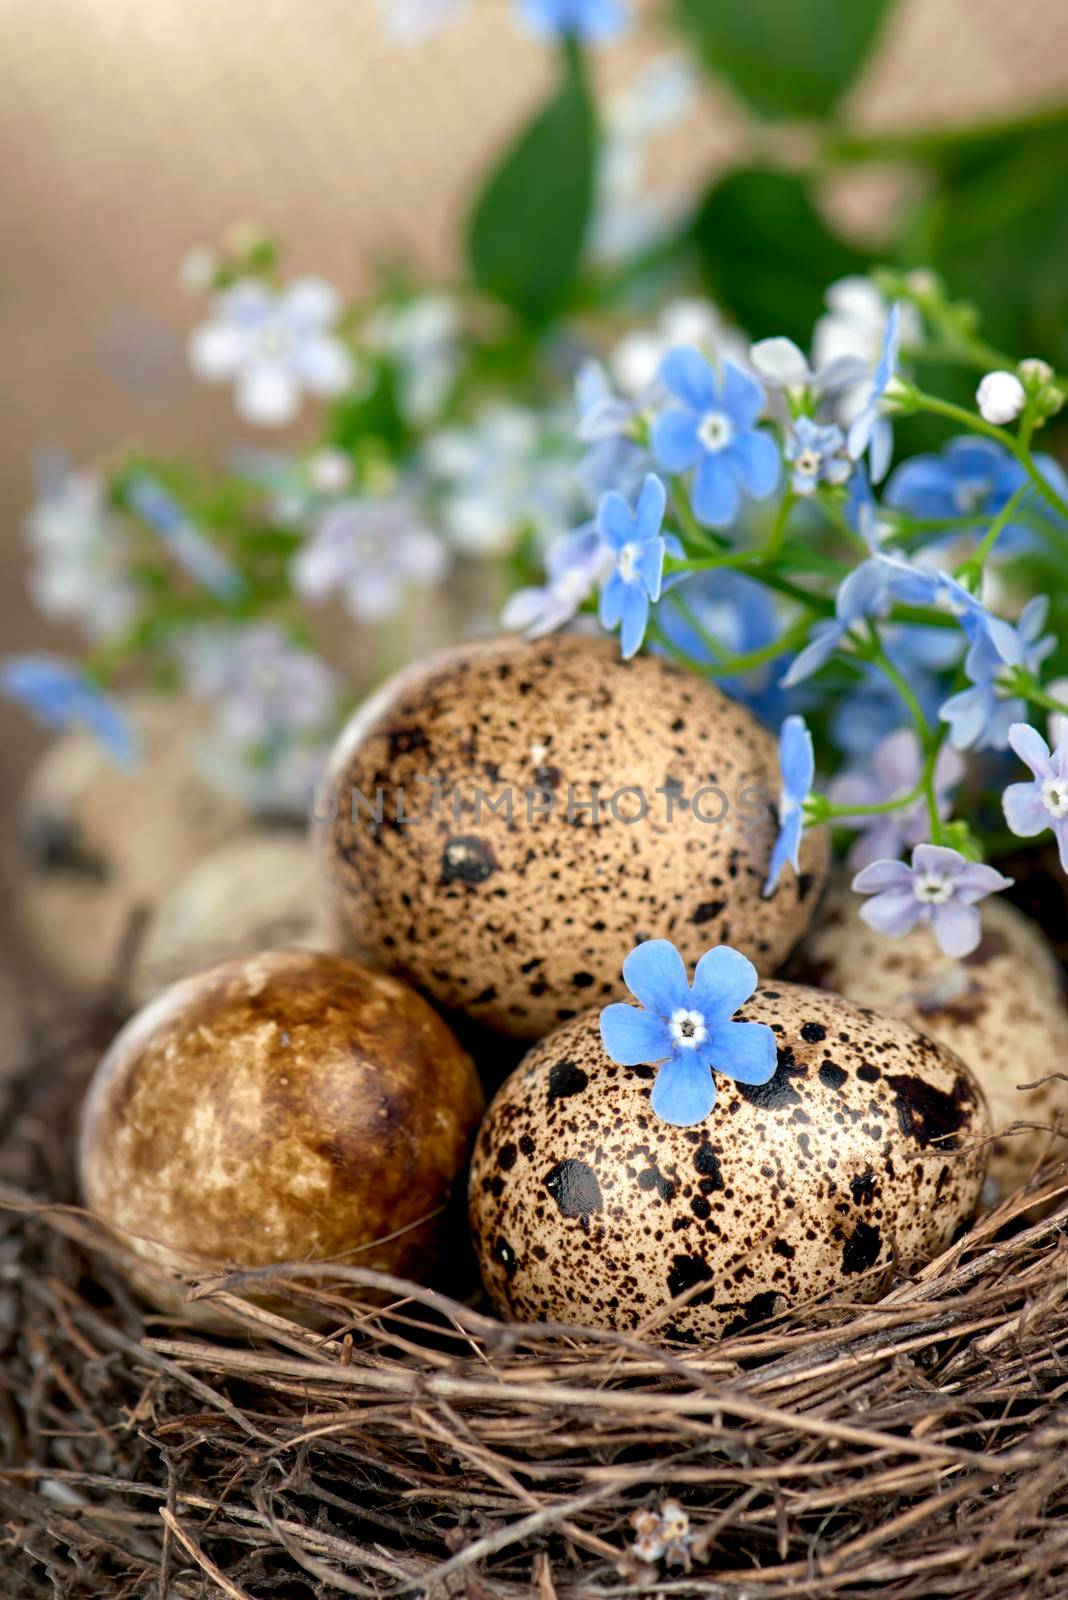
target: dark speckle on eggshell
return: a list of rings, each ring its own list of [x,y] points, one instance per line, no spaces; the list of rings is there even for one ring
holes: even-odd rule
[[[760,1089],[717,1077],[718,1104],[697,1127],[677,1128],[656,1117],[649,1102],[655,1069],[621,1067],[609,1060],[600,1039],[598,1010],[584,1013],[532,1048],[494,1100],[479,1134],[472,1169],[470,1208],[486,1288],[501,1313],[519,1320],[559,1320],[631,1330],[654,1318],[663,1335],[691,1341],[745,1330],[795,1304],[847,1286],[850,1297],[877,1295],[894,1269],[906,1270],[943,1250],[973,1214],[985,1170],[987,1119],[982,1098],[962,1063],[907,1024],[859,1009],[838,997],[777,981],[773,990],[758,990],[737,1016],[775,1026],[779,1053],[775,1076]],[[866,1083],[857,1069],[872,1056],[883,1064],[878,1080]],[[515,1260],[501,1264],[491,1246],[506,1238]],[[563,1065],[571,1093],[553,1094],[550,1086]],[[657,1316],[681,1295],[686,1302],[667,1317]],[[517,1144],[527,1159],[511,1160]]]

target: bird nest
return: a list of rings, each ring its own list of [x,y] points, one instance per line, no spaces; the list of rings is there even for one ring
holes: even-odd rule
[[[923,1271],[897,1280],[877,1305],[843,1299],[808,1306],[701,1351],[646,1331],[625,1335],[553,1325],[508,1326],[485,1313],[465,1262],[450,1263],[450,1294],[353,1268],[325,1267],[311,1288],[297,1265],[191,1285],[191,1295],[211,1301],[224,1333],[152,1314],[131,1294],[122,1271],[124,1247],[75,1206],[70,1154],[77,1101],[111,1020],[98,1015],[60,1030],[1,1092],[0,1328],[4,1357],[0,1413],[0,1590],[13,1596],[202,1597],[452,1596],[603,1597],[642,1594],[769,1600],[807,1595],[890,1600],[1064,1596],[1068,1572],[1068,1176],[1053,1164]],[[270,1312],[247,1296],[270,1291]]]

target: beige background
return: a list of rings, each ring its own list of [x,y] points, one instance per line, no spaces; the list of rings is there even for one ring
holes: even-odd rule
[[[485,160],[548,82],[549,56],[514,29],[510,0],[471,0],[461,23],[414,50],[392,42],[383,34],[376,0],[0,0],[0,338],[3,427],[0,433],[0,647],[66,642],[31,615],[22,596],[19,518],[31,492],[28,462],[34,447],[57,443],[83,461],[136,440],[177,450],[221,451],[243,435],[225,396],[197,388],[184,370],[183,339],[198,311],[177,285],[176,265],[189,243],[212,240],[229,220],[246,216],[289,239],[292,266],[321,270],[352,290],[371,283],[377,265],[401,260],[428,274],[448,274],[454,264],[455,221]],[[858,88],[849,114],[867,127],[1011,112],[1068,94],[1068,7],[1063,0],[901,0],[873,69]],[[712,90],[699,118],[659,153],[660,175],[675,188],[730,158],[742,139],[742,122],[726,93]],[[622,85],[640,62],[670,47],[656,5],[646,4],[634,37],[599,58],[605,87]],[[0,712],[0,782],[8,801],[34,742],[17,717]]]

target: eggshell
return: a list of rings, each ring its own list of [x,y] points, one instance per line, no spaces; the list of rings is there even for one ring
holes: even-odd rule
[[[982,904],[983,938],[975,953],[959,961],[944,955],[929,929],[922,926],[895,940],[871,930],[859,915],[861,902],[845,880],[835,880],[796,961],[797,976],[908,1021],[956,1052],[970,1067],[986,1096],[995,1133],[1020,1120],[1041,1125],[993,1142],[986,1198],[992,1203],[1017,1189],[1048,1149],[1064,1156],[1068,1145],[1040,1129],[1058,1118],[1068,1127],[1068,1084],[1054,1076],[1030,1091],[1017,1087],[1068,1069],[1068,1017],[1059,965],[1040,928],[999,895]]]
[[[233,957],[275,947],[328,950],[334,947],[334,936],[318,890],[316,867],[303,832],[262,828],[243,834],[208,854],[192,868],[155,909],[138,944],[129,981],[129,993],[141,1004],[172,982]]]
[[[172,986],[135,1016],[117,1037],[95,1073],[83,1111],[79,1156],[81,1185],[87,1206],[123,1234],[144,1262],[201,1276],[223,1266],[335,1258],[410,1276],[420,1276],[431,1264],[438,1230],[435,1218],[465,1161],[483,1101],[474,1066],[430,1007],[402,983],[345,958],[307,952],[273,951],[229,962]],[[168,1308],[181,1301],[147,1273],[138,1280],[151,1298]]]
[[[777,981],[758,990],[736,1016],[769,1024],[778,1036],[778,1068],[769,1083],[754,1088],[717,1076],[718,1102],[704,1123],[683,1129],[659,1120],[649,1104],[654,1068],[616,1066],[602,1048],[597,1010],[570,1021],[529,1051],[492,1103],[477,1139],[468,1193],[471,1224],[486,1288],[499,1313],[520,1321],[551,1319],[619,1329],[657,1328],[691,1340],[732,1332],[834,1289],[868,1299],[882,1291],[894,1263],[905,1268],[936,1256],[972,1216],[985,1170],[986,1111],[973,1077],[956,1057],[898,1019],[884,1018],[824,992]],[[697,1294],[672,1314],[669,1301],[691,1289]]]
[[[237,800],[212,788],[197,769],[196,751],[207,725],[202,711],[187,704],[142,697],[123,704],[141,742],[142,759],[136,767],[120,767],[85,731],[64,732],[51,744],[30,776],[22,802],[22,858],[19,864],[15,900],[28,945],[50,974],[73,990],[94,992],[114,977],[123,939],[137,914],[149,913],[166,897],[201,856],[248,826],[248,813]]]
[[[805,930],[826,871],[828,842],[818,830],[804,839],[799,877],[787,866],[772,898],[760,896],[778,826],[774,810],[780,787],[776,741],[747,711],[700,677],[653,656],[622,662],[616,641],[567,636],[533,643],[511,637],[469,645],[422,663],[390,681],[353,719],[337,744],[319,793],[313,830],[336,916],[354,948],[410,978],[439,1002],[517,1037],[538,1037],[594,1002],[621,995],[621,961],[638,936],[671,938],[691,962],[716,942],[729,942],[772,972]],[[512,795],[512,816],[489,808],[506,791]],[[596,785],[600,795],[599,816],[584,810]],[[427,779],[439,781],[439,813],[432,816],[434,792]],[[551,814],[537,811],[542,794],[554,802]]]

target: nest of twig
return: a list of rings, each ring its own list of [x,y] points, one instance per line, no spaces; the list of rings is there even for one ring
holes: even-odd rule
[[[802,1595],[890,1600],[1064,1596],[1068,1581],[1068,1177],[1053,1166],[919,1275],[896,1283],[877,1306],[824,1301],[707,1349],[557,1326],[505,1326],[470,1301],[349,1268],[323,1269],[317,1291],[301,1286],[298,1267],[199,1285],[229,1326],[222,1337],[148,1313],[124,1285],[121,1246],[73,1205],[70,1134],[78,1098],[102,1040],[90,1025],[66,1031],[2,1093],[0,1327],[3,1350],[0,1593],[12,1596],[304,1597],[425,1595],[587,1597],[656,1594],[771,1600]],[[251,1277],[293,1306],[293,1318],[264,1311],[244,1297]],[[330,1333],[308,1331],[308,1300],[334,1322]]]

